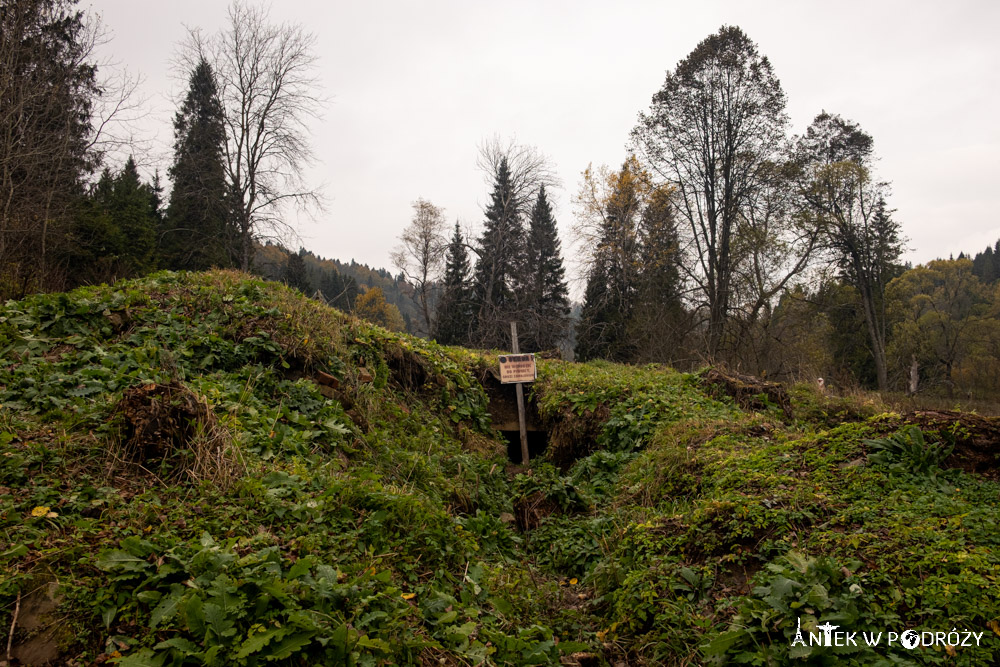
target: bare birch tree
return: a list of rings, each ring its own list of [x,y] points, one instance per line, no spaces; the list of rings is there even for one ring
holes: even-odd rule
[[[414,211],[411,223],[404,230],[400,237],[401,243],[392,253],[391,258],[396,268],[400,270],[412,289],[411,296],[419,308],[422,320],[417,333],[428,336],[433,332],[432,314],[432,304],[437,283],[440,281],[447,241],[445,236],[446,226],[443,209],[424,199],[419,199],[411,204]]]

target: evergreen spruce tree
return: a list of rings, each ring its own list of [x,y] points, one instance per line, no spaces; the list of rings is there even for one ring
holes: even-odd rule
[[[67,270],[75,284],[93,284],[112,281],[116,278],[119,259],[124,250],[125,241],[110,214],[109,205],[113,195],[114,177],[109,169],[105,168],[97,182],[76,208],[64,258]]]
[[[152,186],[142,182],[133,159],[131,155],[115,180],[110,214],[125,241],[122,255],[121,276],[130,277],[142,275],[155,269],[155,258],[157,225],[156,194]]]
[[[235,250],[230,229],[225,168],[225,148],[226,138],[223,111],[213,70],[205,60],[200,60],[191,74],[188,93],[174,120],[174,161],[169,171],[173,184],[162,240],[162,251],[170,268],[196,270],[202,270],[215,266],[232,266]]]
[[[329,305],[333,306],[345,312],[350,312],[358,293],[357,283],[353,277],[342,275],[338,270],[334,269],[329,271],[325,271],[320,278],[319,289]]]
[[[505,157],[501,162],[489,205],[486,211],[485,228],[479,242],[479,258],[476,265],[473,286],[475,322],[472,342],[480,346],[493,348],[506,347],[509,343],[507,323],[517,314],[517,288],[524,282],[521,273],[523,260],[524,232],[508,163]]]
[[[983,270],[980,280],[985,284],[991,284],[996,281],[999,271],[998,263],[1000,259],[993,251],[992,247],[988,247],[984,253]]]
[[[577,325],[576,357],[583,361],[595,358],[602,358],[617,361],[629,361],[635,357],[635,348],[628,331],[635,310],[640,264],[639,221],[649,187],[647,176],[633,156],[625,161],[621,170],[611,175],[609,194],[603,203],[599,237],[593,256],[580,320]]]
[[[472,293],[469,283],[470,265],[464,239],[457,221],[454,234],[448,247],[442,292],[436,311],[434,336],[438,342],[448,345],[463,345],[468,344],[474,313],[472,309]]]
[[[626,327],[628,321],[615,311],[614,302],[609,290],[610,274],[605,255],[601,254],[596,259],[589,271],[580,317],[576,327],[576,337],[575,358],[580,361],[586,361],[597,358],[617,358],[621,356],[612,352]]]
[[[158,224],[155,186],[143,183],[138,173],[134,160],[130,157],[121,171],[115,175],[106,167],[84,204],[79,206],[72,229],[72,247],[66,254],[66,261],[75,281],[81,283],[108,282],[121,278],[140,276],[156,268],[156,235]]]
[[[308,296],[312,296],[312,288],[304,258],[304,250],[300,249],[300,252],[289,252],[283,270],[283,282],[290,287],[298,290]]]
[[[678,231],[669,189],[662,186],[651,191],[640,221],[640,257],[641,271],[638,275],[636,304],[629,327],[629,337],[636,349],[638,362],[675,362],[688,324],[681,298],[681,280],[679,270],[679,250]]]
[[[329,305],[334,305],[335,298],[339,295],[343,288],[339,273],[335,270],[329,271],[324,270],[321,274],[319,279],[318,290]]]
[[[531,214],[525,254],[524,285],[521,308],[522,316],[527,325],[520,349],[529,352],[555,349],[567,333],[569,313],[569,297],[555,219],[542,185]]]
[[[87,208],[85,184],[101,156],[93,142],[92,112],[103,91],[93,59],[95,34],[76,0],[1,0],[0,5],[0,301],[41,290],[59,290],[80,282],[70,264],[77,258],[75,218],[81,208]]]
[[[988,245],[985,251],[976,254],[973,260],[973,266],[972,273],[978,277],[983,284],[992,284],[997,277],[996,264],[998,258],[994,254],[993,247]]]

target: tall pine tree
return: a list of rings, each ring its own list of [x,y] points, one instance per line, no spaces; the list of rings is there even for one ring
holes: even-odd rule
[[[359,293],[356,281],[354,277],[342,275],[339,271],[334,269],[324,272],[320,279],[319,289],[329,304],[345,312],[351,312],[354,303]]]
[[[490,203],[486,211],[486,221],[483,234],[479,240],[479,258],[476,266],[473,284],[474,293],[475,325],[472,342],[483,347],[504,348],[509,342],[507,324],[517,313],[517,291],[523,281],[522,271],[524,244],[524,231],[518,207],[517,194],[513,185],[508,161],[505,157],[498,168]]]
[[[994,254],[994,250],[992,246],[987,246],[985,251],[976,254],[973,260],[973,267],[972,272],[985,284],[991,284],[997,279],[997,263],[1000,259]]]
[[[524,276],[521,309],[527,327],[521,348],[527,352],[555,349],[566,335],[569,315],[569,299],[556,222],[542,185],[531,213],[525,253]]]
[[[307,296],[313,296],[313,288],[308,273],[304,258],[305,250],[300,248],[299,252],[289,252],[283,268],[283,282],[290,287],[298,290]]]
[[[457,221],[454,234],[449,244],[447,253],[443,289],[436,311],[434,336],[438,342],[448,345],[463,345],[468,344],[474,316],[473,307],[472,292],[469,282],[470,265],[465,242]]]
[[[200,270],[216,266],[233,266],[232,236],[230,232],[225,169],[225,149],[226,137],[223,111],[214,74],[210,65],[202,58],[191,73],[187,95],[174,120],[174,161],[169,171],[173,184],[162,240],[162,251],[170,268]]]
[[[76,256],[74,220],[78,208],[87,208],[85,182],[101,156],[93,142],[92,109],[102,93],[93,59],[95,34],[75,0],[0,0],[0,300],[39,290],[60,289],[79,282],[70,265]]]

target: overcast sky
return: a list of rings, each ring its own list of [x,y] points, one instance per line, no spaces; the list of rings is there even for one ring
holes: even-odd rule
[[[273,21],[300,23],[317,36],[318,75],[327,99],[322,119],[312,123],[316,161],[308,177],[326,196],[326,210],[298,222],[303,245],[320,255],[390,268],[389,255],[419,196],[445,208],[448,219],[479,228],[490,189],[475,166],[477,145],[494,134],[536,146],[551,159],[564,185],[553,197],[566,252],[573,219],[572,197],[588,164],[617,166],[625,159],[628,134],[669,71],[701,41],[724,24],[739,25],[770,59],[786,93],[793,133],[801,133],[822,109],[854,121],[874,137],[880,177],[893,183],[892,205],[910,243],[907,258],[916,263],[962,251],[978,251],[1000,238],[1000,130],[996,119],[1000,103],[1000,1],[798,1],[518,2],[407,2],[286,0],[270,7]],[[143,161],[164,171],[170,160],[171,119],[186,84],[171,73],[171,61],[189,26],[213,32],[224,23],[228,2],[221,0],[173,0],[164,4],[126,0],[95,0],[89,9],[101,15],[111,37],[105,55],[142,76],[151,111],[140,130],[155,143]]]

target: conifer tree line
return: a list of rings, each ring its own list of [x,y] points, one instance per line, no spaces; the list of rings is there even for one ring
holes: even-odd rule
[[[536,149],[494,139],[480,147],[480,164],[492,187],[481,234],[474,239],[467,239],[457,221],[450,239],[446,239],[444,217],[440,213],[431,229],[418,214],[401,237],[401,248],[395,253],[398,268],[406,274],[418,266],[427,267],[412,250],[420,246],[416,238],[444,253],[443,275],[438,275],[433,287],[434,315],[426,324],[426,330],[441,343],[489,348],[510,349],[510,321],[518,321],[520,347],[524,352],[553,351],[564,343],[570,326],[570,299],[557,226],[547,191],[555,183],[547,161]],[[405,262],[407,256],[416,261]]]
[[[633,363],[660,362],[691,369],[712,363],[777,378],[825,377],[839,384],[954,394],[1000,390],[1000,242],[976,253],[912,268],[901,261],[906,241],[892,205],[891,186],[878,173],[874,138],[853,120],[822,109],[802,134],[791,133],[785,93],[770,61],[740,28],[728,25],[703,40],[667,74],[631,133],[620,167],[588,166],[572,200],[574,238],[583,270],[581,302],[573,305],[553,203],[561,192],[551,162],[535,148],[495,139],[481,145],[478,166],[487,177],[482,219],[471,230],[448,218],[444,208],[418,198],[393,258],[397,274],[285,250],[280,245],[284,204],[311,205],[318,198],[301,177],[312,156],[304,127],[321,103],[313,82],[312,36],[297,26],[274,26],[264,10],[235,0],[225,28],[212,36],[195,33],[179,50],[186,84],[174,114],[172,156],[164,172],[149,172],[107,133],[110,90],[93,56],[100,37],[77,0],[9,0],[0,8],[0,299],[135,276],[163,268],[197,270],[224,266],[256,271],[394,329],[405,329],[443,343],[507,349],[510,320],[518,321],[522,349]]]

